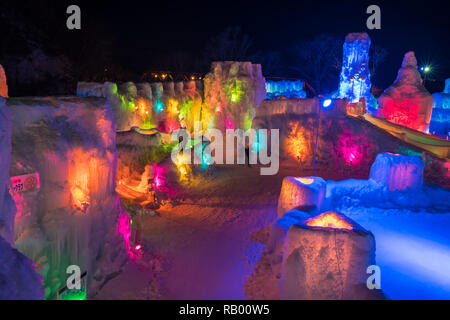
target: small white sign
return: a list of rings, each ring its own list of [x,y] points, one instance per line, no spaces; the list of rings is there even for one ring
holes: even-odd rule
[[[35,172],[35,173],[23,175],[19,176],[11,177],[11,181],[13,190],[16,194],[18,192],[31,191],[39,189],[40,185],[39,184],[39,176],[38,172]]]

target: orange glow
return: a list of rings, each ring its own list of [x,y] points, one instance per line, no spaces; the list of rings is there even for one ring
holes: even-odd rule
[[[308,154],[308,146],[303,132],[305,128],[299,128],[298,123],[290,123],[289,125],[292,129],[286,141],[286,147],[288,155],[300,162],[305,160]]]
[[[296,180],[302,183],[302,184],[309,185],[314,183],[314,179],[312,178],[295,178],[295,180]]]
[[[149,102],[145,99],[143,98],[139,98],[137,102],[137,105],[135,110],[139,112],[139,114],[141,117],[145,117],[149,114],[150,106]]]
[[[76,149],[68,154],[71,161],[70,166],[69,164],[68,178],[71,195],[71,205],[85,212],[89,206],[90,202],[90,195],[93,193],[99,192],[99,176],[102,174],[99,171],[100,167],[99,160],[94,157],[90,154],[80,149]]]
[[[307,226],[327,228],[341,229],[352,230],[353,226],[336,212],[329,211],[321,214],[319,216],[311,218],[305,221]]]

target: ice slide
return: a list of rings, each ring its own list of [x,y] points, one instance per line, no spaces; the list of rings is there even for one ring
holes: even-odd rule
[[[450,141],[441,139],[437,137],[433,136],[429,134],[425,134],[415,130],[389,122],[387,120],[376,117],[366,113],[361,117],[366,121],[386,131],[392,135],[405,142],[413,145],[419,148],[429,152],[440,158],[450,161]]]

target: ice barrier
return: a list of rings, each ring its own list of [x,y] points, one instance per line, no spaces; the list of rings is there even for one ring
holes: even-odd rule
[[[278,81],[266,81],[265,85],[266,91],[266,99],[271,100],[276,99],[281,97],[288,98],[306,98],[306,93],[303,89],[303,82],[300,80],[293,81],[287,80],[282,80]]]
[[[346,36],[343,48],[343,59],[338,92],[333,96],[336,98],[347,98],[350,103],[355,103],[359,102],[361,98],[365,99],[367,108],[369,112],[375,112],[377,105],[376,100],[371,93],[371,85],[369,63],[369,52],[371,41],[367,33],[351,33]]]
[[[40,179],[40,189],[28,192],[18,193],[14,195],[18,210],[15,221],[15,243],[17,248],[36,263],[45,280],[46,298],[54,298],[58,289],[66,283],[68,265],[78,265],[82,271],[87,271],[87,289],[88,297],[94,296],[99,288],[110,278],[119,272],[123,264],[128,260],[129,246],[129,218],[122,206],[118,195],[115,191],[116,168],[117,162],[115,123],[110,105],[102,98],[48,97],[46,98],[13,98],[8,100],[12,115],[13,127],[12,140],[13,144],[11,172],[16,176],[38,171]]]
[[[10,183],[9,173],[11,158],[11,132],[12,128],[11,123],[10,111],[3,98],[0,96],[0,201],[0,300],[37,299],[43,299],[44,293],[42,282],[42,277],[34,270],[34,263],[14,248],[14,219],[16,212],[16,207],[8,189]]]

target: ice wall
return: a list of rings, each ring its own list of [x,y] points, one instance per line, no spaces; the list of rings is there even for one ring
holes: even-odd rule
[[[12,132],[10,111],[5,103],[6,101],[4,98],[0,97],[0,236],[4,238],[12,246],[14,246],[14,219],[16,208],[10,194],[8,187],[10,183],[9,178],[9,170],[11,159],[11,130]]]
[[[2,65],[0,65],[0,97],[4,97],[7,98],[8,96],[8,89],[6,75]]]
[[[378,116],[384,118],[390,122],[414,129],[425,133],[429,128],[433,104],[433,98],[423,85],[421,76],[417,67],[417,61],[413,51],[405,54],[402,66],[398,72],[397,78],[392,86],[385,90],[378,100],[379,102]]]
[[[300,80],[294,81],[284,80],[279,81],[266,81],[265,87],[266,89],[266,99],[271,100],[276,99],[281,97],[288,98],[306,98],[306,93],[303,89],[303,82]]]
[[[44,293],[42,282],[42,277],[35,271],[33,262],[14,248],[14,220],[16,212],[16,207],[8,189],[10,183],[9,172],[11,157],[11,122],[10,111],[4,98],[0,97],[0,300],[37,299],[43,299]]]
[[[78,265],[82,271],[87,271],[87,284],[88,296],[94,296],[101,285],[120,271],[121,267],[128,259],[129,239],[130,233],[128,215],[121,205],[119,197],[115,191],[115,183],[117,159],[115,132],[116,126],[110,105],[102,98],[54,97],[44,98],[16,98],[8,100],[13,122],[12,142],[13,146],[12,155],[11,175],[15,176],[37,172],[39,176],[40,188],[32,191],[18,193],[14,196],[18,209],[15,221],[15,243],[17,248],[36,263],[45,280],[46,298],[54,298],[57,290],[65,284],[67,279],[66,268],[71,265]]]
[[[262,74],[261,65],[256,65],[249,62],[240,62],[228,61],[226,62],[213,62],[210,73],[207,74],[204,80],[205,92],[205,103],[202,113],[202,119],[204,127],[215,128],[223,130],[240,128],[246,130],[250,129],[255,112],[261,102],[266,97],[265,86],[265,80]]]
[[[435,93],[432,95],[434,99],[429,132],[435,134],[439,136],[446,137],[450,136],[450,78],[445,80],[445,87],[443,93]]]
[[[369,63],[369,52],[371,41],[367,33],[351,33],[346,36],[343,48],[343,59],[338,92],[335,98],[347,98],[349,102],[354,103],[359,102],[360,98],[364,98],[369,111],[376,109],[376,101],[371,93],[371,85]]]
[[[84,97],[90,96],[101,97],[105,97],[111,105],[117,125],[117,131],[126,131],[134,127],[146,129],[156,128],[164,132],[171,132],[179,128],[181,120],[185,122],[188,129],[193,130],[194,122],[200,120],[202,105],[203,85],[201,81],[184,81],[186,82],[142,83],[137,83],[129,82],[121,84],[117,84],[109,82],[103,84],[99,83],[93,83],[79,82],[77,88],[77,96]]]

